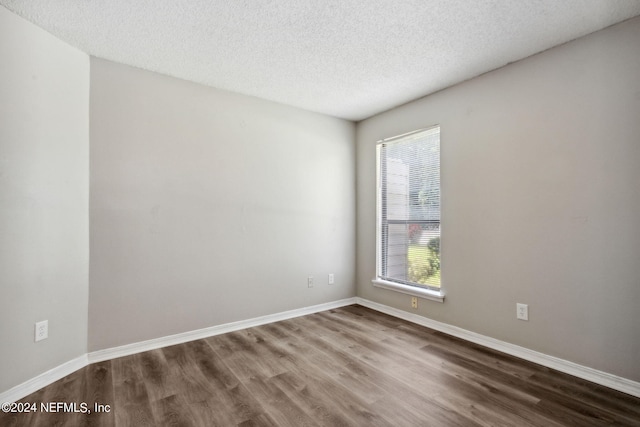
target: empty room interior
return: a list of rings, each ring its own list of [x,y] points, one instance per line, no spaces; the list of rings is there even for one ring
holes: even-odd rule
[[[0,425],[368,425],[394,426],[503,425],[640,425],[640,2],[635,0],[417,1],[97,2],[0,0]]]

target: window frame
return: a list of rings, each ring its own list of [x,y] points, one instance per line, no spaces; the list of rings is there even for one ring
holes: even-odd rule
[[[382,144],[401,140],[423,132],[438,128],[440,135],[440,143],[442,139],[441,129],[440,125],[434,125],[399,135],[377,141],[375,146],[376,152],[376,277],[372,281],[373,286],[439,302],[444,302],[444,294],[442,283],[439,289],[428,288],[420,285],[408,282],[385,280],[381,276],[383,249],[382,241],[383,237],[382,228],[383,215],[382,202],[382,193],[384,184],[382,179],[381,148]],[[440,230],[442,230],[442,222],[440,219]],[[440,197],[441,195],[441,184],[440,186]]]

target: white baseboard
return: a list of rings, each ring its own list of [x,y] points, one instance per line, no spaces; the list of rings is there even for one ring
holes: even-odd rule
[[[88,359],[86,353],[76,358],[66,362],[39,375],[0,394],[0,403],[17,401],[42,388],[55,382],[88,365]]]
[[[354,304],[357,304],[478,344],[608,387],[640,398],[640,383],[611,374],[541,353],[434,320],[358,297],[345,299],[292,310],[173,335],[84,354],[61,365],[39,375],[0,394],[0,402],[14,402],[90,364],[177,344],[292,318]]]
[[[356,304],[356,297],[345,299],[292,310],[259,317],[200,329],[130,344],[92,352],[88,354],[89,363],[94,363],[173,345],[239,330],[292,318],[353,304]]]
[[[478,344],[519,358],[563,372],[634,396],[640,397],[640,383],[611,374],[538,352],[473,332],[454,326],[368,300],[356,296],[356,304],[396,317]]]
[[[88,353],[41,374],[0,394],[0,403],[17,401],[42,388],[90,364],[177,344],[252,327],[345,306],[356,303],[356,297],[345,299],[287,311],[245,320],[215,326],[154,339]]]

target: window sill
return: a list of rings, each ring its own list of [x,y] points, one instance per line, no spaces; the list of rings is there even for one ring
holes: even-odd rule
[[[399,292],[418,297],[438,302],[443,303],[445,295],[442,291],[437,291],[419,288],[417,287],[378,279],[374,279],[372,282],[374,287],[376,287]]]

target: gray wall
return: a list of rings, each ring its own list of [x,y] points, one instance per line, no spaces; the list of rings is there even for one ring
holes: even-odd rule
[[[358,296],[411,312],[409,296],[372,287],[371,280],[375,274],[375,144],[377,140],[435,124],[442,125],[442,275],[446,298],[444,304],[422,300],[417,314],[637,381],[640,377],[640,333],[638,327],[640,303],[640,17],[548,51],[361,122],[357,129],[357,266]],[[530,322],[516,321],[515,302],[528,303]]]
[[[88,237],[88,147],[89,58],[40,29],[0,7],[0,139],[0,391],[4,391],[61,364],[86,353],[87,343]],[[34,322],[49,320],[49,339],[34,343]]]
[[[355,296],[355,127],[353,123],[199,85],[102,60],[91,59],[91,248],[89,321],[89,350],[91,351]],[[315,276],[315,288],[307,288],[307,275]],[[327,285],[327,274],[335,273],[336,285]]]

